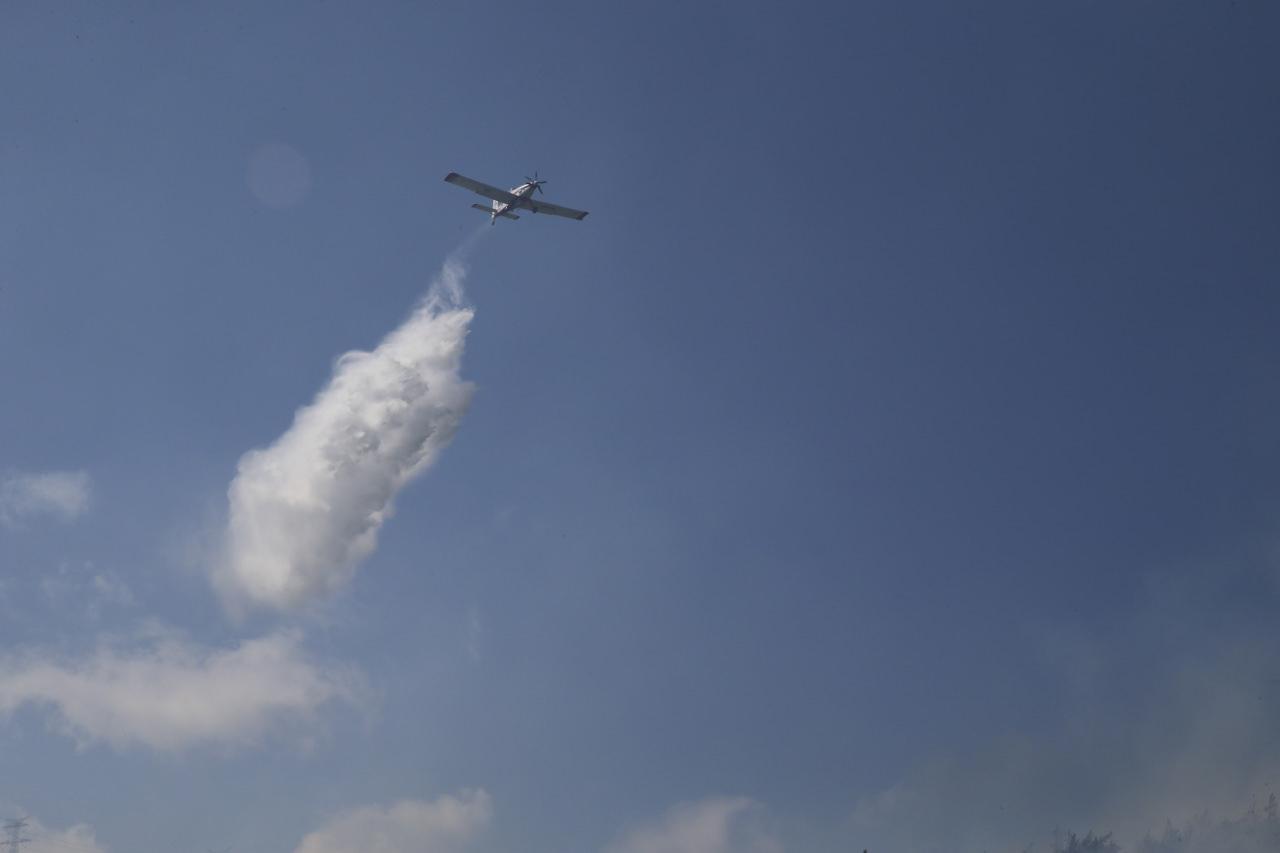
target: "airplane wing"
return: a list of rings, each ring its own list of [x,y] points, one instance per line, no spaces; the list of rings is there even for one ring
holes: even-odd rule
[[[455,172],[450,172],[444,179],[445,181],[462,187],[482,196],[508,204],[512,204],[518,201],[517,197],[509,192],[483,183],[461,175]]]
[[[549,214],[578,220],[582,220],[589,214],[587,212],[539,201],[526,197],[519,200],[519,206],[535,213]]]

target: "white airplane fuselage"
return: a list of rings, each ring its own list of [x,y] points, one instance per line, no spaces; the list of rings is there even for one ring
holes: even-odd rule
[[[514,213],[509,212],[513,205],[503,202],[492,200],[491,225],[495,223],[498,216],[506,216],[510,218],[517,218]],[[531,196],[539,184],[532,182],[527,182],[509,190],[510,193],[518,198],[525,198]]]

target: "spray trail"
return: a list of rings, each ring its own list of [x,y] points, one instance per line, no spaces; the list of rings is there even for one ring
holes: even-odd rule
[[[270,447],[245,453],[228,491],[229,514],[224,553],[215,572],[215,584],[230,609],[260,606],[288,609],[333,593],[350,579],[359,563],[375,549],[380,528],[393,513],[394,498],[404,485],[429,467],[452,438],[470,402],[474,387],[458,377],[465,340],[474,312],[464,302],[465,254],[480,237],[474,236],[447,260],[424,300],[410,317],[371,352],[351,352],[339,358],[330,381],[309,405],[298,411],[290,428]]]

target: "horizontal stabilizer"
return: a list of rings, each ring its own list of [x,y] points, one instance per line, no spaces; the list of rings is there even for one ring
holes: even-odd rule
[[[495,213],[494,209],[489,206],[478,204],[472,204],[471,207],[491,215]],[[509,212],[503,212],[496,215],[515,220],[520,219],[516,214]]]

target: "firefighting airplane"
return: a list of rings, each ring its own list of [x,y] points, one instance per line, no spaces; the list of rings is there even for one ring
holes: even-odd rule
[[[580,220],[587,216],[587,212],[534,200],[534,192],[542,192],[541,186],[547,181],[537,179],[537,172],[533,178],[526,177],[525,182],[507,191],[483,183],[451,171],[443,180],[472,191],[491,200],[491,205],[471,204],[475,208],[491,215],[491,226],[499,216],[514,220],[521,218],[511,210],[516,209],[526,210],[536,213],[545,213]]]

